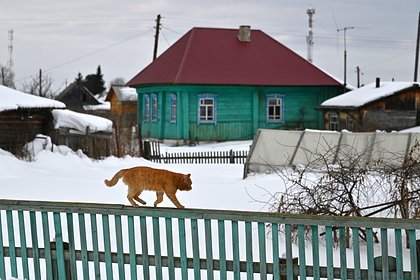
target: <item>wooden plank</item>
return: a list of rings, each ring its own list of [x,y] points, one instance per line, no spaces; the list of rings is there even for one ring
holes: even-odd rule
[[[415,219],[374,218],[321,216],[288,214],[284,213],[271,213],[244,211],[205,209],[176,209],[172,207],[167,208],[161,207],[143,207],[135,208],[126,205],[110,204],[78,203],[35,201],[7,200],[0,200],[0,210],[44,211],[49,212],[76,213],[118,215],[138,215],[140,211],[143,214],[150,217],[191,218],[206,218],[214,220],[223,219],[221,220],[254,221],[272,223],[282,222],[282,223],[325,226],[366,227],[385,228],[416,229],[420,229],[420,223]]]
[[[313,279],[315,280],[319,280],[320,278],[320,269],[319,250],[319,235],[318,226],[311,226],[312,236],[312,247],[313,267]]]
[[[373,237],[373,232],[372,228],[366,228],[366,234],[367,250],[367,254],[368,274],[368,278],[369,280],[373,280],[375,279],[375,275],[374,270],[375,272],[374,265],[374,256]]]
[[[234,280],[239,280],[240,278],[240,265],[239,246],[239,235],[238,222],[236,221],[231,221],[232,239],[232,244],[233,260],[233,264]]]
[[[88,262],[87,243],[86,237],[87,235],[86,228],[85,215],[81,213],[78,214],[79,233],[81,250],[82,258],[82,267],[83,279],[88,280],[89,278],[89,266]]]
[[[286,224],[285,227],[285,236],[286,242],[285,240],[286,252],[286,268],[287,280],[293,280],[294,278],[293,264],[292,247],[292,236],[291,232],[292,232],[290,224]]]
[[[52,260],[50,242],[51,239],[50,234],[49,224],[48,213],[46,212],[42,212],[41,214],[43,230],[44,248],[44,253],[46,264],[46,272],[47,280],[51,280],[53,279],[52,268]]]
[[[115,218],[115,232],[116,236],[117,254],[118,272],[119,278],[120,280],[124,280],[125,278],[124,258],[123,255],[123,246],[122,225],[122,219],[120,215],[117,215],[113,218]]]
[[[381,253],[382,267],[382,271],[383,279],[386,280],[390,279],[389,276],[389,269],[388,250],[388,240],[387,229],[381,229]]]
[[[18,211],[18,219],[19,231],[20,241],[22,253],[21,258],[23,275],[25,279],[29,279],[29,268],[28,263],[27,246],[26,237],[25,222],[24,215],[23,211]]]
[[[360,250],[359,241],[360,243],[359,236],[359,228],[355,227],[352,228],[353,248],[353,253],[354,273],[354,279],[356,280],[360,280],[361,278],[361,274],[360,255]]]
[[[339,233],[339,237],[340,257],[340,273],[341,279],[347,279],[347,259],[346,254],[347,256],[346,250],[346,246],[347,242],[346,241],[346,228],[344,227],[339,227],[338,231]]]
[[[187,280],[188,279],[187,262],[186,241],[185,223],[185,219],[183,218],[179,218],[178,221],[179,238],[180,254],[181,274],[183,280]]]
[[[165,218],[166,239],[167,248],[168,262],[167,260],[168,266],[168,275],[170,280],[175,280],[174,258],[174,251],[173,238],[172,219],[170,218]]]
[[[71,213],[66,213],[67,228],[68,236],[69,249],[70,265],[70,271],[71,275],[73,278],[77,278],[76,257],[76,251],[74,235],[74,227],[73,214]]]
[[[113,278],[112,260],[111,249],[110,227],[109,220],[109,216],[103,213],[102,217],[103,233],[104,247],[105,255],[105,259],[106,275],[108,280],[112,280]]]
[[[4,250],[3,231],[3,226],[1,226],[0,229],[0,279],[6,279],[6,273],[5,258]],[[1,215],[1,211],[0,214],[0,225],[3,225]]]
[[[333,261],[333,247],[332,228],[331,226],[327,226],[325,229],[326,237],[326,243],[327,271],[327,279],[329,280],[334,279],[334,273],[333,266],[334,268]]]
[[[305,252],[306,248],[305,243],[305,229],[304,225],[298,225],[298,242],[299,254],[299,278],[303,280],[307,279],[306,278],[306,257]]]
[[[90,217],[91,225],[92,245],[94,257],[94,277],[96,280],[100,280],[101,279],[100,270],[99,249],[98,240],[98,231],[97,218],[96,214],[91,214]]]
[[[250,222],[245,222],[245,229],[246,249],[246,266],[247,278],[248,280],[252,280],[254,271],[253,270],[253,253],[252,248],[253,244],[252,235],[252,223]]]
[[[142,255],[143,275],[144,279],[149,279],[150,277],[149,262],[148,244],[147,229],[146,221],[146,217],[144,216],[140,216],[140,227],[141,237],[142,251]]]
[[[212,248],[213,244],[212,239],[212,235],[211,220],[207,219],[204,220],[205,228],[205,238],[206,258],[206,265],[207,275],[206,279],[210,280],[214,279],[214,275],[213,273],[214,269],[213,264],[213,253]]]
[[[161,247],[160,240],[161,236],[160,231],[159,219],[158,217],[154,217],[152,218],[153,224],[153,238],[154,242],[155,262],[155,268],[156,276],[155,276],[157,280],[161,280],[163,277],[162,272]]]
[[[279,231],[279,226],[277,223],[273,223],[271,226],[272,239],[273,261],[273,280],[280,280],[280,276],[279,259],[280,258],[279,251],[279,237],[278,239]]]
[[[29,213],[30,221],[32,248],[32,252],[34,275],[35,279],[41,279],[40,264],[39,250],[38,241],[38,234],[36,217],[36,213],[32,211]],[[0,223],[1,225],[1,220]]]
[[[13,220],[13,215],[11,210],[6,210],[6,218],[8,231],[9,253],[10,257],[9,257],[11,273],[11,276],[16,278],[18,277],[17,266],[16,251],[15,238],[15,234]]]
[[[220,280],[227,280],[226,259],[226,250],[225,229],[225,221],[223,220],[218,220],[218,234],[219,254],[219,260]]]
[[[408,230],[409,241],[410,251],[410,261],[411,271],[414,272],[418,272],[419,270],[417,257],[416,238],[416,234],[415,230],[411,229],[413,230]],[[411,280],[417,280],[420,278],[419,277],[418,273],[412,273],[411,276]]]
[[[200,264],[199,246],[198,225],[197,219],[191,219],[191,228],[192,248],[193,253],[194,273],[194,279],[198,280],[201,279]]]
[[[402,280],[403,278],[403,258],[402,236],[401,229],[395,229],[394,233],[395,235],[395,246],[396,254],[396,274],[397,280]]]
[[[135,239],[134,222],[134,217],[130,215],[130,216],[127,217],[128,221],[128,226],[129,246],[130,266],[130,279],[135,280],[137,279],[137,272],[136,251]]]
[[[55,239],[56,255],[57,271],[59,280],[65,280],[66,278],[65,261],[64,255],[63,236],[62,231],[61,218],[60,213],[54,211],[53,216],[54,225],[55,233]]]
[[[259,275],[260,273],[260,279],[263,280],[267,280],[267,270],[266,253],[267,255],[266,248],[266,244],[265,223],[258,222],[258,242],[259,248],[260,270]]]

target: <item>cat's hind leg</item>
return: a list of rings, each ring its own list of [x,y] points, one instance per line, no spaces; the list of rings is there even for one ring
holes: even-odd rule
[[[140,190],[136,192],[134,197],[132,198],[135,200],[144,205],[146,205],[146,202],[139,197],[142,192],[142,190]]]
[[[176,196],[175,193],[169,193],[171,194],[166,193],[166,194],[168,197],[174,204],[177,208],[185,208],[183,207],[185,206],[181,205]]]
[[[135,203],[134,199],[135,200],[139,202],[144,205],[147,203],[143,200],[139,198],[139,196],[141,192],[138,191],[134,192],[129,190],[128,193],[127,198],[133,207],[139,207],[139,205]]]
[[[156,201],[154,203],[154,207],[158,207],[156,206],[163,201],[163,198],[164,192],[159,192],[157,191],[156,193],[157,197]]]

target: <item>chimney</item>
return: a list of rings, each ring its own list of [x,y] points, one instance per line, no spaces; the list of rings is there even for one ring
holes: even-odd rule
[[[378,76],[376,79],[376,88],[379,88],[380,86],[380,79]]]
[[[243,25],[239,27],[239,29],[238,38],[240,42],[250,42],[251,40],[251,27],[248,25]]]

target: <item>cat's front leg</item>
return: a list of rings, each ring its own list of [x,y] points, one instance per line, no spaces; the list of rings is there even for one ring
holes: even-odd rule
[[[174,204],[177,208],[184,208],[184,206],[180,204],[180,203],[177,198],[175,194],[170,194],[166,193],[166,194],[168,197]]]

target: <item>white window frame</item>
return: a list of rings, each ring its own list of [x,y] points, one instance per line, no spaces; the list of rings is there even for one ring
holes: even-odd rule
[[[148,94],[144,94],[143,97],[143,121],[148,122],[150,121],[150,96]]]
[[[175,94],[170,94],[170,122],[172,123],[176,123],[177,119],[177,95]]]
[[[329,115],[329,129],[332,131],[339,131],[339,114],[335,112],[330,112]]]
[[[283,123],[284,121],[284,95],[280,94],[268,94],[266,97],[266,121],[269,123]]]
[[[198,97],[198,123],[201,124],[205,123],[210,124],[216,124],[217,99],[215,94],[200,94]]]

